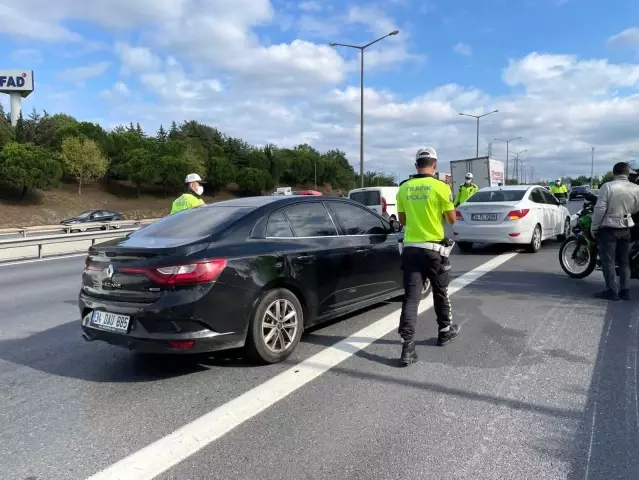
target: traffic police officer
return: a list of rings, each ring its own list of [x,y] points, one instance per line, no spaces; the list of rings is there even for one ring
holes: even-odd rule
[[[203,184],[205,183],[197,173],[191,173],[185,177],[185,183],[187,191],[179,197],[173,202],[170,214],[173,214],[188,209],[204,205],[204,201],[200,198],[203,192]]]
[[[568,192],[567,188],[566,186],[562,184],[562,180],[558,178],[555,182],[555,184],[551,186],[551,193],[557,197],[558,198],[561,196],[566,196]]]
[[[473,178],[473,174],[469,172],[465,177],[465,182],[460,186],[457,194],[454,201],[454,206],[456,207],[468,200],[468,199],[478,191],[478,186],[472,182]]]
[[[401,184],[397,196],[397,207],[400,224],[405,225],[404,246],[402,253],[402,265],[405,293],[398,332],[403,340],[401,361],[405,366],[417,361],[414,338],[419,304],[424,283],[427,278],[431,281],[434,307],[439,328],[437,345],[443,346],[455,338],[460,333],[460,327],[452,323],[452,314],[448,291],[448,287],[451,268],[449,258],[453,243],[446,238],[442,222],[444,218],[451,225],[457,220],[451,190],[447,184],[436,179],[434,175],[437,165],[437,152],[432,148],[428,147],[417,150],[415,164],[418,174]]]

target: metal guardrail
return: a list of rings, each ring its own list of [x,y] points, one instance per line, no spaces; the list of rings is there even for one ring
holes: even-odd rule
[[[125,226],[138,225],[147,225],[159,219],[152,219],[114,221],[108,222],[94,222],[80,223],[65,225],[55,225],[33,226],[8,228],[0,229],[0,237],[10,235],[20,235],[24,238],[27,238],[29,234],[51,233],[62,232],[68,235],[72,234],[72,231],[86,230],[100,228],[107,231],[112,230],[118,230]]]
[[[89,223],[81,224],[83,228],[105,228],[98,231],[86,231],[72,234],[70,230],[77,230],[77,224],[73,226],[57,226],[31,227],[0,230],[0,235],[10,235],[23,234],[21,238],[0,238],[0,250],[30,247],[37,247],[37,255],[28,255],[28,257],[43,258],[43,245],[90,241],[92,245],[104,238],[122,234],[123,236],[155,221],[157,219],[148,219],[139,221],[125,221],[98,223]],[[12,260],[26,257],[22,255],[11,258],[11,254],[4,260]],[[54,232],[50,235],[27,236],[27,233],[46,234],[50,232]],[[80,253],[85,247],[76,250]],[[66,233],[54,233],[61,231]]]

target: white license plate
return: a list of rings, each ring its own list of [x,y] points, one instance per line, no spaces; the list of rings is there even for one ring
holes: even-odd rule
[[[474,221],[496,221],[497,219],[497,214],[495,213],[488,213],[484,214],[472,214],[470,218]]]
[[[90,325],[95,328],[121,333],[127,333],[130,321],[130,317],[129,316],[99,311],[94,311],[91,320]]]

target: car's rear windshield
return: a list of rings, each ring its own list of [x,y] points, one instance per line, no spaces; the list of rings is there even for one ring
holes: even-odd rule
[[[206,237],[219,231],[238,220],[251,211],[249,207],[210,207],[206,206],[186,210],[163,218],[131,234],[129,238],[156,238],[193,240]]]
[[[480,191],[471,196],[466,202],[512,202],[521,200],[526,192],[526,190],[499,190],[497,191]]]
[[[573,187],[573,190],[578,191],[583,191],[587,190],[587,187],[583,186],[577,186]]]
[[[350,194],[350,199],[361,204],[366,206],[370,206],[381,205],[380,192],[375,190],[370,191],[366,191],[354,192]]]

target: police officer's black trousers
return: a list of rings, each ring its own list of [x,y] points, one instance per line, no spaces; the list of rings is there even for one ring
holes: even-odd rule
[[[408,342],[413,340],[416,326],[423,285],[426,279],[430,280],[432,287],[433,302],[438,324],[440,330],[449,326],[452,321],[452,314],[448,290],[451,266],[448,258],[442,256],[436,252],[416,247],[404,247],[402,255],[402,267],[405,293],[398,332],[404,341]]]

